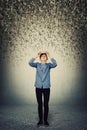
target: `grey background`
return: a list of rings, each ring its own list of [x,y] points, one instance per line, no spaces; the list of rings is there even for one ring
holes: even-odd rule
[[[70,1],[64,0],[65,1],[59,0],[53,0],[49,1],[41,0],[40,1],[26,0],[25,1],[21,0],[17,1],[13,1],[1,1],[0,4],[0,39],[0,68],[1,72],[0,77],[1,82],[0,85],[0,104],[22,103],[22,99],[18,97],[17,96],[8,84],[8,80],[9,74],[8,76],[7,62],[10,62],[10,58],[12,58],[14,52],[15,54],[15,60],[13,56],[13,61],[15,61],[15,65],[18,63],[16,62],[21,60],[29,54],[25,53],[24,54],[22,49],[26,49],[30,47],[33,49],[35,48],[36,50],[41,49],[41,45],[47,44],[47,46],[51,45],[54,49],[56,52],[60,50],[63,55],[63,60],[67,60],[72,57],[77,63],[78,68],[80,68],[79,70],[80,74],[76,89],[71,95],[71,97],[66,101],[67,105],[68,103],[87,104],[87,99],[86,101],[87,93],[87,79],[86,81],[87,73],[87,65],[86,67],[87,60],[86,56],[87,52],[86,47],[87,49],[87,43],[86,45],[87,37],[87,18],[86,14],[87,12],[86,5],[86,1],[82,0],[83,1],[76,1],[68,0]],[[48,32],[48,36],[44,38],[43,32],[39,32],[38,37],[40,36],[39,42],[36,44],[31,40],[33,36],[32,34],[33,34],[32,30],[37,32],[37,30],[35,30],[38,25],[42,25],[47,28]],[[62,41],[62,44],[60,44],[57,38],[57,35],[59,36]],[[14,43],[16,40],[17,35],[19,38],[20,43],[16,42]],[[24,33],[22,34],[20,30],[19,26],[22,26],[22,30]],[[27,33],[28,30],[29,35],[28,39],[26,38],[25,37]],[[26,21],[26,20],[28,21],[29,20],[27,28],[25,25]],[[17,50],[18,44],[20,45],[21,50]],[[72,34],[71,36],[69,30],[70,30]],[[43,37],[44,40],[40,41]],[[33,27],[30,29],[29,31],[29,27]],[[17,51],[17,56],[16,53],[16,49]],[[56,34],[54,32],[58,33]],[[9,68],[9,63],[8,66]],[[38,20],[38,24],[37,23]]]

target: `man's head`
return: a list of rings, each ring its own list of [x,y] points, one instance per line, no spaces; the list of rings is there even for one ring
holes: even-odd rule
[[[48,58],[47,54],[45,53],[41,53],[39,57],[40,57],[41,62],[47,62]]]

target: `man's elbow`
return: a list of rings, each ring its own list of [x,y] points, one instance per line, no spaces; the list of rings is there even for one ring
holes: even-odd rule
[[[31,62],[29,60],[28,65],[32,66],[31,65]]]
[[[52,68],[53,68],[57,67],[57,63],[53,65]]]
[[[57,65],[58,67],[57,62],[54,67],[57,67]]]

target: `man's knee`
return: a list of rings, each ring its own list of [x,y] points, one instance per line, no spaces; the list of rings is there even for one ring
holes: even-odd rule
[[[48,102],[47,102],[45,103],[44,104],[44,108],[48,108]]]

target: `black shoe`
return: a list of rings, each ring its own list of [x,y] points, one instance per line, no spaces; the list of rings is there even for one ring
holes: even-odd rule
[[[37,124],[37,126],[39,126],[43,124],[43,121],[39,121]]]
[[[50,126],[49,125],[48,121],[44,121],[44,125],[46,126]]]

